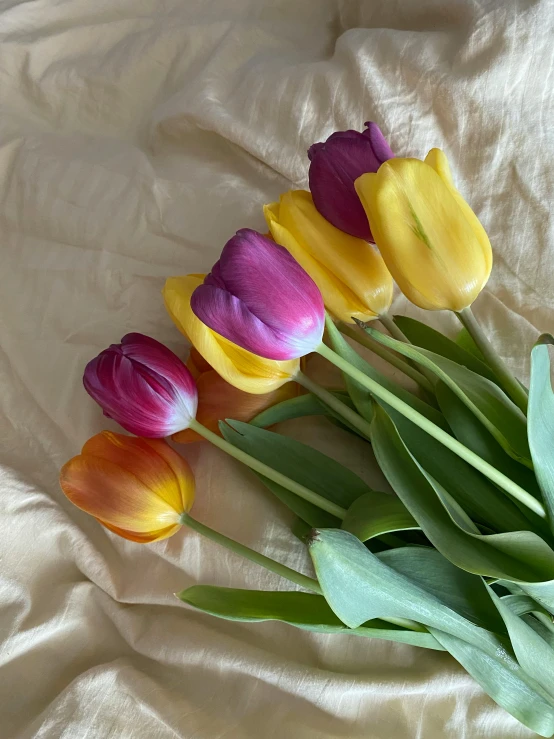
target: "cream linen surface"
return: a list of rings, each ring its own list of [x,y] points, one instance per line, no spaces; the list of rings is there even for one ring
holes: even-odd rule
[[[548,0],[413,0],[409,2],[307,2],[299,0],[5,0],[0,3],[0,169],[2,286],[0,300],[2,670],[0,680],[0,738],[47,739],[340,739],[511,739],[534,736],[490,701],[449,655],[373,640],[310,634],[279,624],[241,624],[218,620],[185,607],[172,594],[197,582],[249,588],[286,588],[290,585],[185,530],[158,545],[142,546],[117,539],[65,500],[57,485],[58,468],[87,438],[109,424],[81,387],[86,360],[130,330],[148,332],[185,356],[183,341],[164,311],[160,293],[165,276],[207,270],[235,229],[246,226],[265,230],[260,206],[291,186],[307,186],[307,146],[337,130],[377,120],[397,153],[421,156],[437,145],[449,154],[457,182],[485,224],[495,249],[495,273],[474,308],[512,367],[526,374],[527,354],[538,331],[554,330],[551,199],[554,171],[552,66],[554,4]],[[287,531],[291,517],[251,474],[206,444],[186,448],[199,480],[196,516],[214,527],[290,565],[310,572],[305,550]],[[303,421],[286,428],[374,479],[366,450],[329,424]],[[433,313],[434,324],[454,329],[451,317]],[[394,309],[417,315],[400,297]]]

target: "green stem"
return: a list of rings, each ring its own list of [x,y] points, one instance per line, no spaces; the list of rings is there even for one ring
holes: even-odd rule
[[[316,580],[300,573],[268,557],[249,548],[201,523],[186,513],[182,513],[180,520],[181,524],[185,525],[211,540],[225,547],[231,551],[304,588],[319,594],[322,594],[321,588]]]
[[[384,314],[379,316],[379,320],[391,335],[394,338],[405,343],[409,344],[411,343],[407,337],[388,315]]]
[[[236,447],[205,427],[194,418],[189,427],[217,447],[255,471],[297,495],[301,498],[315,505],[342,520],[346,514],[346,510],[281,473]]]
[[[385,388],[353,366],[325,345],[321,344],[316,351],[371,392],[375,396],[385,402],[482,473],[509,494],[543,518],[546,516],[544,509],[539,501],[505,475],[462,444],[460,442]]]
[[[354,410],[340,400],[334,395],[326,389],[315,382],[300,371],[295,376],[295,381],[325,403],[330,408],[343,418],[363,436],[368,439],[370,438],[371,427],[369,423]]]
[[[357,331],[347,324],[341,323],[338,327],[341,332],[369,350],[376,354],[417,383],[422,389],[434,395],[433,386],[424,375],[401,358],[367,334]]]
[[[516,405],[526,414],[527,413],[528,399],[527,394],[525,390],[511,372],[506,364],[503,360],[497,353],[476,319],[470,306],[455,314],[459,319],[468,332],[475,343],[482,353],[487,363],[498,378],[503,388]]]

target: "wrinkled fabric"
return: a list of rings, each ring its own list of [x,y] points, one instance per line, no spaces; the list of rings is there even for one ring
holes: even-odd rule
[[[164,309],[161,292],[166,276],[209,271],[224,244],[241,227],[264,230],[262,206],[292,187],[307,188],[308,147],[336,130],[361,129],[365,120],[377,121],[396,155],[422,157],[434,145],[446,151],[457,186],[488,231],[496,259],[491,279],[473,309],[511,367],[526,380],[529,350],[537,334],[554,328],[553,217],[553,8],[549,0],[408,0],[401,2],[254,0],[112,0],[108,3],[89,0],[7,0],[0,5],[0,247],[2,258],[0,301],[1,637],[0,711],[5,739],[292,739],[515,739],[534,735],[497,707],[448,655],[374,640],[306,633],[281,624],[246,624],[221,621],[183,606],[172,594],[196,583],[253,588],[294,587],[183,529],[167,541],[144,546],[121,540],[69,503],[57,485],[58,471],[90,435],[112,425],[81,387],[82,370],[94,355],[129,331],[147,332],[185,358],[184,341]],[[291,517],[249,472],[203,442],[184,449],[197,477],[196,518],[296,569],[311,572],[304,548],[289,532]],[[380,489],[384,484],[365,445],[324,421],[302,420],[281,429],[342,460]],[[436,312],[425,319],[453,333],[455,317]],[[422,316],[399,296],[392,311]],[[325,364],[318,359],[310,364],[319,373]]]

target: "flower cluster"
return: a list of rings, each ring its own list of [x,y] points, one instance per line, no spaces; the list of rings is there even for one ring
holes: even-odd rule
[[[167,538],[184,525],[313,593],[274,593],[262,603],[255,591],[235,599],[232,590],[193,588],[179,595],[186,603],[227,618],[253,620],[256,613],[309,628],[378,637],[450,652],[503,707],[543,737],[554,733],[554,657],[552,619],[554,607],[554,399],[549,376],[548,335],[532,349],[531,390],[527,390],[496,353],[470,310],[492,270],[492,249],[484,228],[456,188],[444,152],[433,148],[424,160],[395,156],[377,124],[367,122],[365,131],[338,131],[308,149],[310,191],[291,190],[263,208],[268,234],[245,228],[230,237],[209,273],[169,277],[162,291],[166,309],[190,347],[186,362],[153,338],[131,332],[87,363],[84,387],[108,416],[132,436],[103,430],[61,469],[60,484],[67,497],[113,533],[135,542],[148,543]],[[166,438],[180,445],[204,439],[251,468],[278,498],[302,519],[293,529],[306,540],[317,578],[310,578],[218,533],[190,515],[195,490],[192,470]],[[393,494],[375,491],[338,462],[266,427],[305,415],[323,415],[370,445]],[[395,284],[419,309],[452,311],[464,326],[455,341],[414,319],[389,315]],[[345,389],[320,387],[308,374],[304,358],[316,352],[341,370]],[[416,384],[408,389],[378,371],[344,337],[380,356]],[[534,658],[539,650],[545,659],[541,668]]]

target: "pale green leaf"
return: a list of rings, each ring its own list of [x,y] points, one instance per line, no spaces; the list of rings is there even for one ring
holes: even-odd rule
[[[551,528],[554,532],[554,395],[552,389],[550,374],[550,359],[548,345],[554,342],[551,336],[545,334],[531,352],[531,377],[528,412],[529,441],[536,474],[543,496],[544,503],[547,511]]]
[[[376,491],[372,491],[360,497],[350,506],[344,519],[341,528],[352,533],[362,541],[366,541],[374,537],[391,532],[406,530],[420,529],[418,524],[397,496]]]

